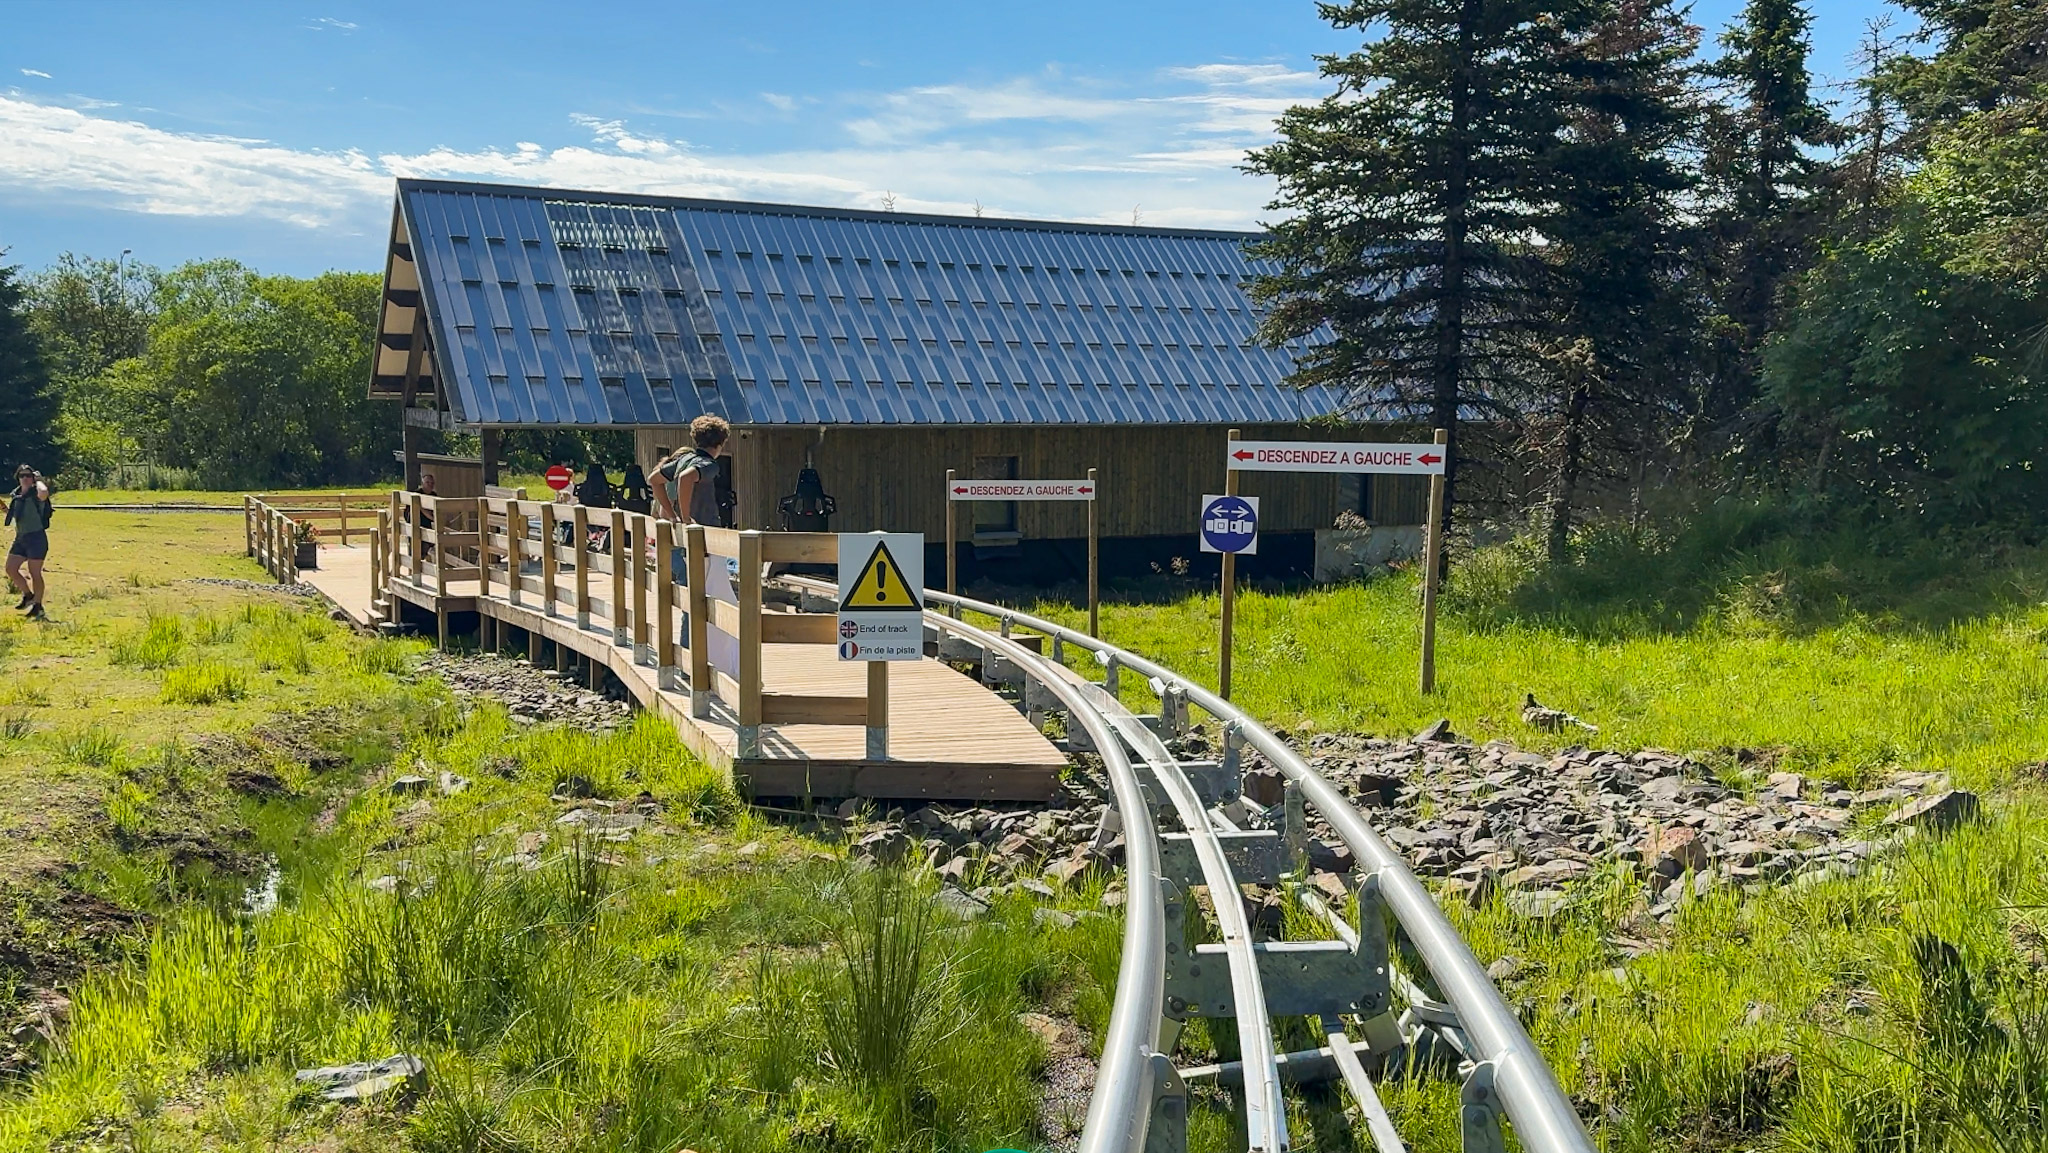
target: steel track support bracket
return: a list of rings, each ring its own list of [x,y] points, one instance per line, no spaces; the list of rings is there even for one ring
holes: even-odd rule
[[[1153,1078],[1153,1094],[1143,1153],[1187,1153],[1187,1092],[1185,1084],[1173,1062],[1166,1054],[1154,1052],[1149,1059]]]
[[[1305,881],[1308,877],[1308,836],[1304,798],[1297,783],[1289,779],[1283,787],[1283,800],[1285,840],[1290,871]]]
[[[1466,1074],[1460,1092],[1461,1153],[1506,1153],[1501,1125],[1501,1103],[1494,1081],[1497,1066],[1491,1061],[1474,1064]]]

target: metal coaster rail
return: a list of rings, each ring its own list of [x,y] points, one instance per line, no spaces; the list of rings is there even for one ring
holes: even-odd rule
[[[1502,1116],[1531,1153],[1592,1153],[1594,1145],[1562,1087],[1467,945],[1405,863],[1342,794],[1258,721],[1200,684],[1127,650],[1016,609],[927,589],[926,622],[943,637],[980,651],[984,678],[1014,682],[1028,711],[1054,706],[1066,711],[1070,744],[1099,753],[1108,772],[1126,843],[1127,917],[1116,996],[1080,1148],[1085,1153],[1181,1153],[1186,1134],[1184,1077],[1170,1059],[1181,1021],[1192,1015],[1236,1018],[1244,1060],[1184,1074],[1241,1085],[1250,1151],[1280,1153],[1290,1147],[1280,1089],[1283,1080],[1340,1078],[1359,1102],[1369,1135],[1383,1153],[1403,1149],[1359,1054],[1380,1062],[1400,1046],[1431,1043],[1459,1058],[1462,1148],[1468,1153],[1503,1150]],[[1287,779],[1287,843],[1299,877],[1307,807],[1317,811],[1354,855],[1360,915],[1356,928],[1304,886],[1303,905],[1329,922],[1337,939],[1329,942],[1253,942],[1240,903],[1220,898],[1259,877],[1260,848],[1280,849],[1275,833],[1241,829],[1218,810],[1218,795],[1236,799],[1237,760],[1246,746],[1256,750]],[[1180,763],[1161,738],[1184,730],[1190,704],[1222,725],[1226,747],[1221,765]],[[1325,1048],[1276,1056],[1269,1014],[1320,1016]],[[1224,943],[1183,950],[1180,933],[1195,883],[1208,887]],[[1120,672],[1140,675],[1162,702],[1158,718],[1137,718],[1119,701]],[[1390,915],[1443,999],[1397,970],[1384,926]],[[1105,673],[1100,685],[1080,678],[1061,659],[1068,645],[1089,652]],[[1042,655],[1009,636],[1018,626],[1049,638],[1052,652]],[[811,595],[831,596],[830,583],[786,576],[781,583]],[[1165,836],[1167,852],[1153,820],[1155,811],[1177,817],[1185,832]],[[1199,962],[1226,961],[1229,982],[1199,977]],[[962,611],[995,618],[997,633],[961,621]],[[1365,1042],[1348,1037],[1345,1016],[1365,1021]],[[1196,1005],[1184,995],[1198,988],[1220,1004]],[[1392,1017],[1394,992],[1408,1004],[1396,1027]],[[1140,778],[1132,752],[1150,775]],[[1188,770],[1199,770],[1204,795]]]

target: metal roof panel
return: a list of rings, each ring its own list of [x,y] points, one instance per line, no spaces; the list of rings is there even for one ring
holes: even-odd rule
[[[405,180],[398,191],[418,264],[440,371],[458,420],[474,425],[612,426],[683,423],[708,410],[739,424],[1288,422],[1339,409],[1335,389],[1297,390],[1284,382],[1291,354],[1251,344],[1257,316],[1240,285],[1256,269],[1242,251],[1249,234],[931,216]]]

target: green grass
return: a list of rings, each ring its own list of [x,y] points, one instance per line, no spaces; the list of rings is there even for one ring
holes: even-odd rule
[[[1875,542],[1851,529],[1821,531],[1768,508],[1713,508],[1680,530],[1597,526],[1580,537],[1572,564],[1547,566],[1527,541],[1464,556],[1443,597],[1436,694],[1418,692],[1419,590],[1412,571],[1333,588],[1255,587],[1240,593],[1235,700],[1278,727],[1406,735],[1443,716],[1464,736],[1548,748],[1582,740],[1604,747],[1703,750],[1718,769],[1738,771],[1725,749],[1765,749],[1767,765],[1854,781],[1907,769],[1942,769],[1994,798],[1983,825],[1912,843],[1857,877],[1748,893],[1720,890],[1687,905],[1671,927],[1645,916],[1641,881],[1622,865],[1579,886],[1571,912],[1546,924],[1525,921],[1500,904],[1450,910],[1483,963],[1513,955],[1521,964],[1504,988],[1609,1150],[2040,1150],[2048,1147],[2048,812],[2039,765],[2048,759],[2048,551],[2016,548],[1969,554],[1948,543]],[[1107,638],[1215,683],[1217,598],[1193,581],[1123,588],[1103,612]],[[1456,1089],[1438,1079],[1395,1077],[1384,1093],[1413,1149],[1455,1149]],[[1525,691],[1602,726],[1598,736],[1534,732],[1518,719]],[[1242,1147],[1241,1127],[1211,1101],[1193,1112],[1191,1149]],[[1228,1028],[1191,1028],[1187,1045],[1225,1057],[1235,1050]],[[1327,1128],[1327,1114],[1296,1110],[1296,1132]],[[1074,623],[1084,618],[1068,603],[1046,602],[1039,611]],[[1651,951],[1631,960],[1616,935],[1650,941]],[[1147,710],[1151,699],[1127,677],[1124,695]],[[1320,1131],[1316,1147],[1350,1147]]]
[[[248,693],[246,674],[237,668],[217,662],[208,661],[200,664],[172,669],[165,676],[162,697],[166,703],[205,705],[238,700]],[[305,661],[294,670],[302,673],[310,671],[310,661]]]
[[[21,1096],[0,1103],[0,1148],[27,1148],[88,1126],[126,1144],[142,1133],[173,1148],[233,1148],[189,1115],[174,1123],[136,1103],[181,1097],[206,1115],[233,1107],[255,1120],[290,1116],[292,1069],[408,1051],[429,1060],[432,1089],[411,1113],[335,1118],[370,1147],[539,1149],[930,1150],[1029,1144],[1040,1048],[1014,1018],[1066,988],[1092,987],[1094,1009],[1106,1017],[1107,995],[1094,981],[1106,954],[1113,973],[1117,925],[1104,917],[1051,933],[1032,923],[1033,901],[1000,901],[991,917],[964,927],[941,922],[921,881],[890,873],[862,876],[835,853],[738,810],[720,779],[690,758],[665,722],[644,722],[608,736],[519,729],[493,707],[440,734],[422,734],[396,759],[475,775],[473,787],[416,812],[414,801],[371,789],[358,794],[327,833],[304,836],[294,850],[326,863],[290,886],[278,912],[252,919],[193,910],[166,918],[133,957],[96,973],[78,990],[68,1046]],[[650,793],[675,831],[611,844],[552,824],[551,765],[568,758],[614,768],[618,790]],[[334,1132],[287,1124],[275,1148],[328,1148]],[[550,834],[535,869],[504,863],[524,831]],[[401,877],[393,892],[364,882],[378,876]],[[1066,898],[1075,909],[1094,901],[1087,888]]]
[[[2048,550],[2018,551],[1931,567],[1924,556],[1872,553],[1852,543],[1722,537],[1718,552],[1690,536],[1665,541],[1648,532],[1625,534],[1626,548],[1602,531],[1579,564],[1550,570],[1520,544],[1480,552],[1453,573],[1438,626],[1436,693],[1419,692],[1420,596],[1413,572],[1326,588],[1252,587],[1239,594],[1233,694],[1237,702],[1272,724],[1405,735],[1446,716],[1461,735],[1549,749],[1584,737],[1531,730],[1518,717],[1524,692],[1600,726],[1597,744],[1620,748],[1658,747],[1677,750],[1773,749],[1785,768],[1853,781],[1892,769],[1952,769],[1966,782],[1989,784],[2048,754]],[[1104,607],[1103,636],[1214,686],[1217,677],[1219,604],[1212,587],[1186,581],[1127,590]],[[1038,611],[1070,624],[1086,621],[1069,603],[1047,602]]]

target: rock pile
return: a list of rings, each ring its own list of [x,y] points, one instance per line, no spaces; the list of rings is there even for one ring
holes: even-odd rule
[[[1476,900],[1503,885],[1511,905],[1534,917],[1562,908],[1565,886],[1614,861],[1636,865],[1656,917],[1669,918],[1686,888],[1701,894],[1717,884],[1749,885],[1856,874],[1871,855],[1919,829],[1941,828],[1975,817],[1976,797],[1948,788],[1943,773],[1898,773],[1880,787],[1858,790],[1793,773],[1741,768],[1738,780],[1719,779],[1696,759],[1656,749],[1627,754],[1575,746],[1551,755],[1521,751],[1505,740],[1471,745],[1440,724],[1407,742],[1344,734],[1316,734],[1301,750],[1313,767],[1373,814],[1375,826],[1421,875],[1442,877],[1449,892]],[[1248,773],[1247,796],[1278,799],[1280,774],[1262,765]]]
[[[1108,871],[1122,864],[1124,843],[1113,807],[1089,802],[1068,794],[1069,807],[1000,809],[985,807],[960,809],[930,804],[906,813],[899,809],[853,827],[849,851],[857,859],[883,864],[921,863],[973,902],[984,903],[995,894],[1028,891],[1051,897],[1054,886],[1066,884],[1094,870]],[[858,819],[863,803],[853,799],[840,807],[843,818]],[[969,917],[980,911],[950,897],[952,911]]]
[[[201,577],[188,579],[187,583],[228,588],[247,591],[272,592],[301,597],[321,597],[320,591],[309,583],[299,582],[290,584],[267,581],[258,581],[236,578]]]
[[[608,732],[630,722],[630,704],[578,686],[570,676],[534,667],[522,660],[489,653],[468,654],[435,651],[421,660],[418,671],[442,678],[458,698],[489,698],[506,705],[514,722],[525,725],[562,721],[589,732]]]

